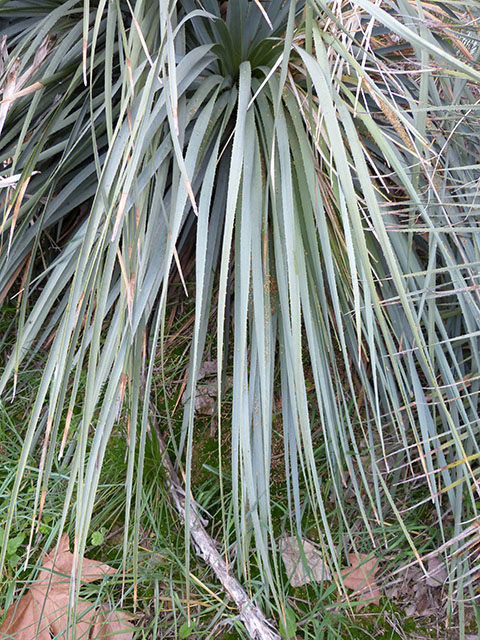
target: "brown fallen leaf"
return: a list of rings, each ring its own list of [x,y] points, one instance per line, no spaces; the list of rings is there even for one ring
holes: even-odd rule
[[[217,369],[217,360],[204,361],[200,367],[197,379],[199,381],[205,378],[212,380],[209,382],[205,382],[196,386],[194,404],[195,412],[205,415],[213,415],[216,407],[218,391],[218,387],[216,379]],[[226,382],[227,388],[232,386],[232,378],[227,375]],[[182,395],[182,403],[185,404],[188,398],[186,390]]]
[[[442,560],[439,555],[436,555],[428,559],[428,563],[426,583],[428,586],[435,587],[441,587],[445,582],[447,578],[447,572],[444,564]]]
[[[59,542],[58,549],[54,548],[45,556],[42,568],[39,573],[39,577],[34,584],[48,584],[53,585],[65,584],[69,585],[72,571],[74,564],[74,556],[69,549],[69,538],[67,534],[63,534]],[[115,569],[107,564],[87,558],[83,558],[81,580],[83,582],[91,582],[99,579],[105,575],[117,573]]]
[[[381,593],[380,589],[375,581],[375,576],[378,570],[377,565],[378,562],[376,558],[365,554],[358,554],[350,553],[348,557],[351,566],[341,570],[344,585],[348,588],[352,589],[359,595],[359,599],[367,604],[373,603],[379,604]]]
[[[300,586],[315,581],[320,582],[331,579],[330,573],[324,561],[324,557],[321,549],[308,540],[303,540],[303,549],[301,550],[296,537],[284,536],[281,543],[281,554],[290,583],[294,587]],[[303,556],[304,555],[307,566],[304,567]]]
[[[15,638],[15,640],[32,640],[33,637],[37,640],[51,640],[49,625],[46,621],[41,622],[42,618],[41,613],[37,608],[36,602],[30,591],[17,602],[12,604],[7,611],[6,616],[0,630],[0,638],[3,640],[7,638]]]
[[[46,626],[57,639],[62,640],[67,640],[67,634],[66,631],[74,626],[76,631],[76,637],[81,638],[87,638],[89,630],[93,622],[95,614],[95,610],[90,602],[79,599],[77,603],[76,616],[75,622],[69,614],[69,594],[68,587],[64,588],[56,586],[46,590],[44,588],[32,586],[31,591],[32,596],[35,603],[35,613],[38,614],[42,626]],[[35,625],[39,624],[38,620],[35,620]]]
[[[117,610],[112,610],[102,607],[99,611],[91,636],[96,640],[107,640],[114,637],[114,640],[131,640],[134,627],[129,621],[130,616],[125,612]]]
[[[102,640],[113,635],[119,640],[132,640],[134,626],[127,622],[128,614],[118,611],[110,611],[104,608],[97,610],[91,602],[77,597],[75,621],[69,609],[69,599],[70,581],[74,563],[74,556],[69,549],[69,537],[65,534],[61,537],[58,547],[45,556],[40,574],[24,597],[10,606],[0,627],[0,640],[50,640],[52,634],[59,640],[66,640],[68,628],[75,627],[76,637],[90,638],[92,640]],[[81,577],[82,582],[90,582],[98,579],[105,575],[115,573],[114,568],[99,561],[83,558]]]

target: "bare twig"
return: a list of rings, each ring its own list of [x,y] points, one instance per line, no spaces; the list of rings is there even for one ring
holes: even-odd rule
[[[229,571],[225,561],[218,551],[215,541],[207,532],[198,513],[198,507],[192,498],[190,502],[188,527],[190,531],[192,541],[197,554],[210,566],[221,583],[224,591],[238,607],[240,619],[244,624],[250,636],[256,640],[280,640],[280,635],[266,618],[261,610],[254,604],[238,581]],[[185,492],[182,488],[180,479],[169,457],[163,436],[153,415],[152,421],[163,457],[163,463],[168,477],[167,488],[178,512],[184,523],[186,519],[185,500]]]

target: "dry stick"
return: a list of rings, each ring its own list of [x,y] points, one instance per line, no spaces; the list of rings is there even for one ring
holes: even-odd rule
[[[191,498],[190,503],[188,525],[196,553],[210,566],[220,581],[225,592],[238,607],[240,619],[244,624],[251,638],[261,640],[280,640],[281,637],[266,618],[261,610],[254,604],[238,581],[229,571],[225,561],[218,551],[214,540],[207,532],[201,521],[195,501]],[[184,523],[186,519],[185,502],[185,492],[182,488],[179,477],[174,468],[167,451],[164,439],[156,420],[152,416],[152,421],[159,441],[159,445],[163,456],[163,463],[168,476],[167,487],[174,504]]]

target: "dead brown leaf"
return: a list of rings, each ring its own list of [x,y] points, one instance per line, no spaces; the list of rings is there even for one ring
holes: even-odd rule
[[[199,381],[204,378],[210,379],[215,378],[209,382],[205,382],[202,384],[197,384],[195,391],[195,397],[194,404],[195,412],[205,415],[213,415],[216,407],[218,391],[218,387],[216,379],[217,369],[217,360],[204,361],[200,367],[197,379]],[[226,380],[226,386],[229,387],[232,385],[232,379],[229,375]],[[188,398],[185,391],[182,396],[182,403],[185,404]]]
[[[37,640],[51,640],[51,637],[48,623],[42,620],[41,612],[37,608],[37,604],[30,591],[17,602],[12,604],[7,611],[6,617],[0,629],[0,638],[14,638],[17,640],[32,640],[33,637]]]
[[[91,637],[97,640],[106,640],[114,636],[114,640],[131,640],[133,627],[129,621],[129,615],[122,611],[115,610],[113,611],[103,607],[99,611]]]
[[[350,553],[348,557],[351,566],[341,570],[343,582],[347,588],[352,589],[359,595],[359,599],[367,604],[379,604],[381,591],[375,581],[375,576],[378,570],[378,562],[376,558],[365,554],[358,554]]]
[[[296,537],[285,536],[282,540],[281,549],[281,554],[290,583],[294,587],[300,586],[315,581],[320,582],[331,579],[331,575],[324,561],[324,556],[321,549],[308,540],[302,540],[302,550]],[[303,556],[304,554],[307,567],[303,562]]]
[[[434,587],[438,587],[442,586],[445,582],[447,578],[447,574],[444,563],[438,554],[428,559],[428,565],[426,583],[429,586]]]
[[[76,620],[72,622],[72,616],[69,610],[69,594],[71,577],[74,567],[74,556],[69,549],[69,537],[65,534],[61,537],[58,547],[45,556],[38,578],[32,585],[29,591],[18,601],[13,603],[7,611],[4,621],[0,627],[0,640],[12,639],[19,640],[50,640],[52,634],[60,640],[65,640],[67,627],[74,625],[77,637],[88,637],[94,640],[102,640],[113,635],[119,640],[132,640],[134,627],[127,621],[129,616],[125,612],[113,611],[103,608],[97,610],[91,602],[78,597],[76,608]],[[82,564],[81,577],[82,582],[90,582],[98,579],[105,575],[115,573],[114,567],[85,557]]]

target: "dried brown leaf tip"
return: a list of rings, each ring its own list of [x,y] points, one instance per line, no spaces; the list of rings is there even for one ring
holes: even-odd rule
[[[4,35],[0,36],[0,77],[3,73],[5,64],[7,62],[8,58],[8,52],[6,43],[7,39],[7,37],[5,33]]]
[[[132,640],[134,627],[128,620],[131,616],[121,611],[113,611],[105,607],[96,608],[92,602],[77,598],[76,616],[73,620],[73,613],[69,608],[69,597],[70,581],[74,565],[74,556],[69,550],[69,538],[65,533],[61,538],[58,546],[45,556],[38,578],[24,596],[10,606],[0,627],[0,640],[50,640],[52,635],[60,640],[64,640],[68,637],[87,638],[91,640],[103,640],[111,637],[117,640]],[[82,563],[81,580],[85,582],[95,581],[106,575],[116,573],[114,568],[98,561],[84,558]]]
[[[32,64],[20,75],[21,60],[18,58],[12,60],[10,66],[5,83],[0,89],[2,93],[2,99],[0,102],[0,132],[2,131],[8,111],[14,100],[21,97],[42,89],[44,85],[38,81],[22,89],[37,71],[54,47],[56,40],[55,36],[46,36],[36,51],[34,57]],[[2,73],[8,59],[8,55],[6,38],[2,37],[0,41],[0,68]]]

